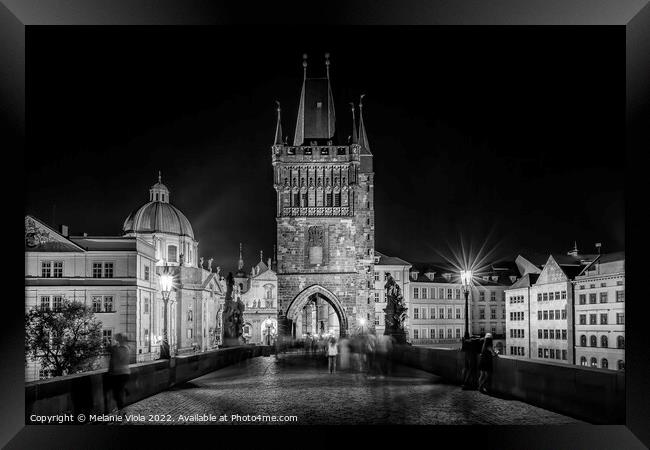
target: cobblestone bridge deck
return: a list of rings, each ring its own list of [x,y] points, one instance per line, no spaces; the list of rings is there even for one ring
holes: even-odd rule
[[[121,414],[171,414],[171,424],[195,423],[187,418],[197,414],[227,415],[229,420],[224,422],[201,422],[207,424],[250,424],[251,422],[230,422],[230,415],[254,415],[297,416],[296,424],[495,424],[511,425],[580,423],[580,421],[517,401],[500,399],[482,394],[476,391],[463,391],[457,386],[448,384],[441,378],[426,372],[404,366],[396,366],[390,376],[382,377],[342,371],[329,375],[324,360],[306,358],[299,354],[284,354],[279,357],[257,357],[211,373],[128,406],[122,410]]]

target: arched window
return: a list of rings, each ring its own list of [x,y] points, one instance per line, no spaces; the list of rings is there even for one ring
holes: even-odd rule
[[[587,345],[587,339],[585,335],[581,335],[580,340],[580,344],[582,347],[586,347]]]
[[[597,347],[597,337],[594,335],[593,334],[590,338],[590,346],[593,347]]]
[[[590,366],[593,367],[598,367],[597,359],[594,357],[593,356],[590,360]]]
[[[177,259],[177,246],[173,245],[168,245],[167,254],[168,258],[167,258],[169,262],[178,262]]]
[[[605,358],[604,357],[601,361],[601,367],[605,369],[609,368],[608,367],[608,360]]]
[[[618,370],[624,370],[625,368],[625,364],[623,360],[618,360],[617,362],[617,366]]]
[[[606,348],[608,347],[608,340],[607,336],[603,335],[601,338],[601,347]]]
[[[622,336],[618,336],[617,341],[617,348],[622,349],[626,348],[625,347],[625,338]]]
[[[580,359],[580,364],[581,366],[585,366],[587,365],[587,361],[586,357],[582,356]]]

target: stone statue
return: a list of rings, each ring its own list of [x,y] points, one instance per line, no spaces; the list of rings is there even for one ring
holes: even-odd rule
[[[246,307],[241,300],[241,293],[239,287],[234,285],[234,277],[230,271],[226,279],[227,288],[226,292],[224,310],[222,316],[223,327],[224,345],[229,346],[239,345],[242,343],[243,325],[243,314]]]
[[[208,269],[211,273],[212,272],[212,268],[213,258],[209,258],[208,261]]]
[[[184,254],[182,253],[180,253],[179,258],[179,265],[182,266],[184,265]]]
[[[204,257],[200,257],[199,261],[200,267],[201,268],[203,269],[204,259]]]
[[[404,329],[404,323],[407,316],[407,312],[408,308],[405,307],[404,299],[401,293],[401,289],[390,273],[387,273],[385,286],[387,302],[387,306],[384,310],[385,314],[385,328],[384,335],[389,335],[395,338],[396,343],[401,344],[406,343],[406,333]]]

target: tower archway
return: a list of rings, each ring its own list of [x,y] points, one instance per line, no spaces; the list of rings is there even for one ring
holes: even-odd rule
[[[296,324],[301,322],[301,317],[306,307],[313,301],[318,306],[318,302],[325,303],[329,305],[335,314],[338,321],[338,333],[341,338],[348,335],[348,320],[344,309],[336,295],[326,288],[317,284],[306,288],[298,294],[291,302],[287,310],[286,318],[292,322],[291,334],[294,338],[302,336],[302,332],[296,328]],[[316,319],[318,329],[312,331],[318,332],[323,330],[322,325],[318,325],[319,321]]]

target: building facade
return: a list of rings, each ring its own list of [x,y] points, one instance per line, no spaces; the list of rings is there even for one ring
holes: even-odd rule
[[[203,258],[197,259],[198,245],[188,220],[183,214],[169,203],[169,191],[159,180],[150,190],[150,200],[128,216],[122,236],[69,236],[65,225],[59,232],[32,216],[25,217],[25,305],[27,310],[33,307],[56,309],[64,299],[77,301],[88,305],[102,324],[102,333],[106,346],[110,344],[117,333],[124,335],[130,350],[131,363],[158,359],[163,335],[164,303],[161,296],[159,276],[166,267],[174,275],[174,288],[168,303],[168,339],[173,353],[212,349],[221,343],[220,309],[224,299],[225,283],[218,273],[213,271],[209,260],[207,271],[203,266]],[[28,361],[26,367],[26,380],[32,380],[48,376],[49,369],[36,361]],[[97,361],[101,365],[107,361]]]
[[[601,255],[590,264],[574,279],[572,284],[575,292],[575,363],[583,366],[596,367],[605,369],[620,370],[625,369],[625,257],[624,252]]]
[[[365,320],[369,331],[374,329],[375,307],[368,302],[374,288],[374,206],[373,201],[374,181],[373,164],[363,121],[362,104],[359,105],[359,124],[358,132],[352,109],[353,135],[349,142],[343,142],[337,136],[333,96],[329,76],[329,60],[326,56],[324,78],[307,77],[307,59],[303,63],[304,70],[293,144],[287,143],[282,131],[279,105],[274,144],[272,148],[272,163],[274,171],[274,185],[277,195],[277,263],[279,322],[280,332],[288,336],[299,337],[303,332],[297,324],[312,303],[315,317],[320,304],[327,303],[335,313],[341,336],[360,332]]]

